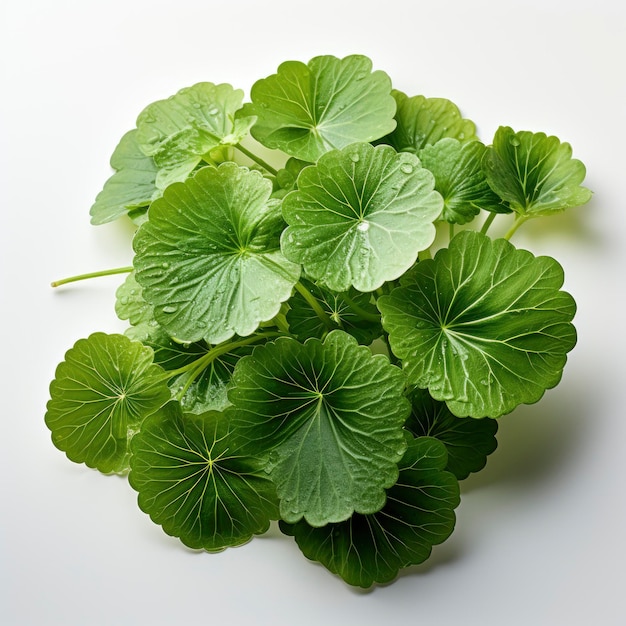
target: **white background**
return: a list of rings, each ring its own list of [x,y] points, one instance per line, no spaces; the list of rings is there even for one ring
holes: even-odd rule
[[[507,626],[626,624],[626,549],[624,370],[624,277],[626,58],[626,13],[622,3],[597,0],[529,1],[275,1],[109,0],[105,2],[4,0],[0,13],[1,110],[0,115],[0,305],[2,325],[0,431],[0,622],[3,626],[188,624],[331,625],[405,624]],[[499,447],[484,471],[464,483],[456,530],[424,566],[408,570],[393,584],[362,593],[302,557],[292,540],[273,531],[243,547],[214,555],[192,552],[162,533],[135,505],[136,496],[123,478],[105,476],[71,463],[52,446],[43,418],[54,368],[74,341],[95,331],[123,331],[112,307],[119,276],[52,290],[49,281],[68,275],[131,263],[130,228],[122,222],[99,227],[89,225],[88,209],[109,173],[108,156],[144,106],[198,81],[227,82],[245,90],[288,58],[306,61],[318,54],[365,54],[406,93],[450,98],[477,124],[480,137],[489,144],[498,125],[558,135],[586,165],[594,198],[587,206],[523,227],[514,238],[516,245],[556,256],[566,271],[566,288],[577,299],[579,343],[571,354],[562,383],[535,405],[522,407],[501,420]]]

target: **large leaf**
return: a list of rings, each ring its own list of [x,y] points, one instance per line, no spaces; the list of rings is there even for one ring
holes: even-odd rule
[[[411,394],[412,412],[405,426],[415,437],[428,436],[436,438],[444,444],[448,452],[448,460],[446,469],[454,474],[459,481],[468,477],[470,473],[480,471],[485,465],[488,457],[497,447],[496,435],[498,428],[498,421],[493,419],[473,419],[457,417],[451,413],[445,403],[433,399],[426,390],[417,389]]]
[[[183,181],[204,158],[211,163],[214,159],[221,160],[221,154],[215,149],[238,144],[247,134],[255,118],[242,116],[235,119],[235,113],[240,109],[243,98],[243,91],[233,89],[232,85],[202,82],[181,90],[169,98],[152,103],[141,112],[137,120],[137,141],[144,154],[153,157],[159,169],[156,182],[159,189],[164,189],[173,182]]]
[[[290,155],[314,163],[324,152],[360,141],[370,142],[394,130],[395,101],[391,95],[391,81],[383,71],[372,71],[372,62],[365,56],[353,55],[341,59],[331,56],[317,56],[307,64],[291,60],[280,65],[277,73],[254,83],[251,92],[252,102],[245,105],[241,113],[259,118],[251,130],[252,135],[265,146],[279,149]]]
[[[482,161],[486,148],[480,141],[474,141],[463,143],[453,138],[443,138],[435,144],[427,146],[420,152],[419,157],[423,166],[432,172],[435,178],[435,188],[443,198],[443,209],[440,218],[451,223],[464,224],[472,220],[481,209],[498,213],[510,213],[511,210],[490,187],[482,167]]]
[[[424,562],[431,554],[432,546],[444,542],[453,530],[455,523],[454,509],[459,505],[459,486],[453,475],[443,469],[446,463],[446,448],[439,442],[427,436],[412,440],[400,464],[400,471],[397,483],[388,490],[386,503],[382,511],[369,515],[355,514],[343,523],[329,524],[321,528],[313,528],[303,520],[292,526],[281,521],[280,527],[286,534],[293,535],[305,556],[321,563],[332,572],[339,575],[349,584],[366,588],[375,583],[388,583],[396,577],[400,569]]]
[[[127,471],[130,456],[129,442],[145,418],[169,400],[170,393],[161,368],[153,364],[153,354],[151,349],[124,336],[95,333],[88,338],[79,340],[65,355],[65,360],[59,364],[50,387],[50,395],[45,420],[52,433],[52,440],[55,446],[66,453],[69,459],[107,473]]]
[[[280,241],[285,256],[293,261],[302,263],[307,274],[335,291],[347,291],[351,286],[363,292],[374,291],[386,281],[397,279],[415,262],[419,251],[429,248],[435,237],[434,223],[442,210],[442,198],[434,189],[433,175],[422,167],[415,156],[407,153],[399,154],[388,146],[373,147],[369,144],[360,143],[324,155],[316,165],[304,169],[298,179],[298,190],[287,195],[283,202],[283,215],[289,225]]]
[[[131,467],[129,482],[138,493],[138,506],[170,535],[178,537],[187,546],[214,552],[242,544],[267,530],[271,519],[277,519],[278,513],[274,486],[263,470],[264,461],[249,455],[239,453],[236,439],[224,414],[214,411],[199,415],[183,414],[178,404],[172,402],[145,421],[139,434],[133,439]]]
[[[173,184],[151,207],[148,222],[141,226],[134,239],[136,279],[142,287],[144,300],[153,305],[156,320],[178,341],[193,342],[203,339],[212,344],[220,343],[236,334],[246,336],[255,331],[260,322],[272,319],[279,311],[282,303],[288,299],[300,273],[300,266],[285,260],[279,248],[279,238],[283,225],[278,202],[270,200],[271,183],[259,173],[231,163],[224,163],[217,168],[205,167],[184,183]]]
[[[509,203],[514,211],[524,216],[531,217],[553,213],[586,203],[591,198],[591,190],[581,186],[586,174],[585,166],[581,161],[572,158],[572,147],[567,143],[561,143],[557,137],[526,131],[516,132],[509,127],[500,127],[495,134],[493,145],[489,147],[484,159],[484,167],[489,184],[499,196]]]
[[[277,487],[280,503],[281,519],[294,523],[303,517],[314,526],[345,520],[354,512],[371,513],[381,509],[385,500],[385,490],[397,480],[397,465],[406,447],[402,427],[410,407],[403,395],[404,379],[402,372],[381,355],[375,356],[344,331],[332,331],[323,342],[312,338],[303,344],[291,338],[283,338],[255,349],[252,355],[241,359],[235,369],[229,397],[234,406],[234,423],[255,448],[270,451],[272,455],[268,470]]]
[[[388,331],[392,350],[403,362],[404,369],[411,383],[428,390],[435,399],[445,401],[456,416],[495,417],[509,412],[519,404],[537,402],[546,390],[556,385],[561,377],[567,354],[576,344],[576,331],[571,323],[576,307],[572,296],[560,290],[563,283],[563,270],[551,257],[535,257],[528,251],[516,249],[505,239],[492,240],[478,232],[464,231],[453,238],[448,249],[439,250],[434,259],[421,262],[403,278],[402,286],[378,300],[384,328]]]
[[[127,214],[132,210],[148,206],[152,200],[160,195],[160,191],[156,188],[156,180],[158,169],[151,156],[146,156],[141,150],[137,141],[137,130],[131,130],[122,137],[111,158],[111,167],[116,171],[106,182],[90,210],[92,224],[101,224],[109,222]]]
[[[392,94],[396,101],[397,105],[396,119],[397,125],[394,131],[380,140],[380,143],[389,144],[399,151],[405,151],[417,154],[425,146],[434,144],[444,137],[452,137],[464,142],[476,139],[475,124],[470,120],[462,118],[461,114],[457,106],[449,100],[442,98],[427,98],[421,95],[410,97],[398,90],[393,90]]]

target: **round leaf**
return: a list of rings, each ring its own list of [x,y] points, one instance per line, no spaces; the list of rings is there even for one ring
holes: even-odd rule
[[[263,462],[253,456],[237,453],[238,447],[228,422],[222,413],[212,411],[199,415],[183,414],[178,404],[172,402],[145,421],[140,432],[133,440],[129,482],[138,493],[138,502],[141,509],[168,534],[179,538],[187,546],[214,552],[245,543],[253,536],[267,531],[271,519],[277,519],[277,504],[274,486],[263,471]]]
[[[468,477],[470,473],[480,471],[485,465],[488,457],[497,447],[496,433],[498,429],[498,421],[491,419],[473,419],[456,417],[450,412],[445,403],[434,400],[426,390],[417,389],[411,395],[412,411],[405,426],[415,437],[428,436],[436,438],[444,444],[448,452],[448,460],[446,469],[454,474],[459,481]]]
[[[134,239],[136,278],[143,290],[143,298],[154,307],[155,319],[178,341],[193,342],[203,339],[212,344],[220,343],[236,334],[246,336],[255,331],[260,322],[269,320],[278,314],[282,303],[288,299],[300,273],[300,266],[285,260],[279,248],[279,238],[283,225],[278,204],[270,199],[271,185],[260,173],[226,162],[217,168],[205,167],[184,183],[173,184],[150,208],[149,220],[140,227]]]
[[[244,92],[234,89],[231,85],[202,82],[181,90],[169,98],[152,103],[141,112],[137,120],[137,142],[145,155],[152,156],[159,169],[156,182],[159,189],[164,189],[171,183],[184,180],[204,158],[211,160],[211,153],[218,147],[238,144],[247,134],[255,118],[243,117],[235,118],[235,113],[241,106]]]
[[[341,331],[332,331],[323,342],[313,338],[302,344],[292,338],[282,338],[255,349],[251,356],[242,358],[235,368],[229,398],[234,406],[234,423],[255,448],[270,451],[272,456],[268,470],[277,487],[282,519],[293,523],[303,517],[314,526],[345,520],[354,512],[371,513],[380,509],[385,502],[385,492],[397,479],[397,465],[406,447],[402,427],[410,407],[403,395],[404,379],[402,372],[381,355],[375,356],[364,346],[359,346],[354,338]]]
[[[383,71],[372,71],[372,63],[366,56],[354,55],[341,59],[331,56],[317,56],[307,64],[291,60],[280,65],[277,73],[254,83],[251,92],[252,103],[245,104],[242,115],[253,115],[258,118],[251,130],[253,137],[268,148],[277,148],[290,155],[314,163],[324,152],[360,141],[368,142],[380,138],[394,129],[395,102],[391,94],[391,81]]]
[[[515,212],[529,217],[554,213],[586,203],[591,197],[590,190],[581,186],[586,174],[585,166],[581,161],[572,158],[572,147],[567,143],[561,143],[557,137],[526,131],[516,132],[509,127],[500,127],[495,134],[493,146],[489,147],[484,159],[484,167],[489,184],[502,199],[510,203],[511,207]]]
[[[427,388],[435,399],[444,401],[456,416],[495,417],[510,412],[519,404],[537,402],[546,390],[556,385],[561,377],[567,354],[575,345],[576,333],[571,321],[575,313],[575,302],[569,294],[559,290],[563,283],[563,270],[551,257],[535,257],[528,251],[518,250],[505,239],[492,240],[478,232],[464,231],[453,238],[448,249],[439,250],[434,259],[421,262],[403,278],[402,286],[378,300],[384,328],[388,331],[392,351],[402,362],[409,381],[420,388]]]
[[[435,144],[427,146],[420,152],[419,157],[423,166],[432,172],[435,178],[435,188],[443,198],[443,209],[440,218],[451,223],[464,224],[471,221],[481,209],[497,213],[506,213],[512,211],[489,186],[482,167],[482,159],[486,150],[485,145],[477,141],[463,143],[453,138],[443,138]]]
[[[410,152],[417,154],[425,146],[434,144],[444,137],[452,137],[464,142],[477,139],[475,132],[475,125],[471,120],[463,119],[457,106],[449,100],[442,98],[427,98],[421,95],[410,97],[398,90],[393,90],[392,94],[397,104],[397,111],[395,116],[397,123],[396,129],[379,141],[393,146],[396,150]]]
[[[442,198],[434,189],[434,179],[429,171],[421,167],[417,158],[407,153],[399,154],[388,146],[373,147],[369,144],[355,144],[340,151],[333,151],[323,156],[316,165],[304,169],[298,179],[298,190],[287,195],[283,202],[283,214],[288,226],[281,237],[281,246],[285,256],[293,261],[302,263],[308,275],[336,291],[346,291],[352,286],[362,292],[374,291],[386,281],[398,278],[415,262],[418,252],[429,247],[435,238],[434,222],[442,210]]]
[[[170,399],[170,392],[163,376],[163,369],[153,364],[152,350],[121,335],[110,335],[95,333],[88,338],[79,340],[65,355],[65,359],[57,368],[55,377],[50,386],[50,395],[45,420],[52,433],[52,440],[55,446],[66,453],[69,459],[107,473],[127,471],[129,458],[129,441],[139,428],[145,417],[152,413]]]
[[[441,443],[432,438],[422,437],[411,441],[400,465],[400,471],[397,483],[388,490],[386,503],[382,510],[370,515],[355,514],[344,522],[313,529],[303,520],[294,525],[280,524],[282,531],[294,536],[298,545],[306,557],[319,562],[350,584],[366,588],[375,583],[391,582],[402,568],[422,563],[430,556],[433,546],[446,540],[452,532],[455,524],[455,509],[459,503],[459,486],[453,475],[443,470],[446,462],[446,449]]]

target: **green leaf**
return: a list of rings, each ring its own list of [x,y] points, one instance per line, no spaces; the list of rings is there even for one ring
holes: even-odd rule
[[[397,104],[397,111],[395,116],[397,123],[396,129],[388,135],[381,139],[379,143],[389,144],[399,151],[417,153],[427,145],[434,144],[444,137],[451,137],[463,142],[477,139],[475,132],[475,125],[471,120],[463,119],[457,106],[449,100],[442,98],[427,98],[421,95],[410,97],[398,90],[393,90],[392,94]]]
[[[445,469],[453,473],[459,481],[468,477],[470,473],[480,471],[486,464],[488,455],[495,451],[497,444],[496,435],[498,428],[498,421],[491,419],[473,419],[456,417],[450,412],[445,403],[434,400],[426,390],[417,389],[410,394],[412,412],[404,426],[416,437],[427,436],[436,438],[445,445],[448,453],[448,461]]]
[[[586,203],[591,197],[591,190],[581,186],[586,174],[585,165],[580,161],[572,158],[572,147],[567,143],[561,143],[557,137],[526,131],[516,132],[509,127],[500,127],[496,132],[492,146],[488,148],[483,164],[489,184],[502,199],[509,203],[516,213],[528,217],[546,215]]]
[[[142,287],[144,299],[153,306],[155,318],[173,338],[186,343],[202,340],[216,345],[235,335],[245,336],[253,333],[261,322],[269,320],[278,314],[282,303],[288,299],[300,273],[300,266],[285,260],[279,248],[279,238],[283,225],[278,202],[270,199],[271,183],[259,173],[231,163],[223,163],[218,168],[208,167],[202,169],[184,183],[173,184],[151,207],[149,221],[140,227],[134,239],[136,279]]]
[[[471,221],[481,209],[497,213],[506,213],[512,211],[489,186],[481,164],[486,148],[480,141],[472,141],[463,143],[453,138],[443,138],[435,144],[427,146],[420,152],[419,157],[423,166],[433,173],[435,180],[435,189],[442,195],[444,204],[440,219],[457,224],[464,224]]]
[[[172,402],[146,420],[132,443],[132,455],[129,482],[138,493],[138,502],[141,509],[168,534],[179,538],[188,547],[214,552],[246,543],[255,535],[263,533],[269,528],[270,520],[278,518],[277,503],[274,486],[263,471],[264,462],[256,457],[239,453],[236,437],[224,414],[214,411],[199,415],[183,414],[178,404]]]
[[[247,135],[255,118],[240,116],[235,120],[235,113],[240,109],[243,98],[243,91],[233,89],[232,85],[203,82],[181,90],[169,98],[152,103],[141,112],[137,120],[137,140],[142,151],[148,156],[152,156],[159,169],[156,183],[160,190],[173,183],[185,180],[202,160],[213,161],[222,159],[220,147],[237,145]]]
[[[129,455],[129,442],[145,418],[169,400],[170,392],[164,379],[162,369],[154,364],[152,350],[121,335],[109,335],[94,332],[88,339],[81,339],[65,354],[65,359],[57,368],[55,377],[50,386],[50,395],[45,420],[51,432],[54,445],[65,453],[70,460],[95,468],[104,473],[123,472],[128,469]]]
[[[128,320],[132,326],[149,325],[153,325],[154,317],[153,307],[143,299],[141,286],[137,283],[134,270],[126,276],[124,283],[121,284],[116,291],[115,311],[120,320]]]
[[[446,540],[453,530],[455,523],[454,509],[459,505],[459,486],[453,475],[443,470],[446,462],[446,449],[441,443],[432,438],[422,437],[412,440],[400,464],[400,471],[397,483],[388,490],[385,506],[379,512],[369,515],[355,514],[344,522],[314,528],[303,521],[291,526],[281,521],[280,526],[285,534],[293,535],[305,556],[320,563],[352,585],[366,588],[375,583],[391,582],[402,568],[422,563],[430,556],[433,546]]]
[[[341,59],[331,56],[317,56],[307,64],[297,61],[288,61],[280,65],[277,73],[254,83],[251,92],[252,102],[243,106],[242,115],[255,115],[258,119],[250,131],[254,138],[267,147],[277,149],[305,161],[313,162],[330,150],[344,147],[357,141],[370,142],[394,130],[395,101],[391,95],[391,81],[383,71],[372,71],[372,62],[366,56],[352,55]]]
[[[453,238],[448,249],[439,250],[433,259],[420,262],[402,281],[402,286],[378,300],[383,326],[388,333],[392,350],[403,362],[404,370],[410,382],[421,388],[427,388],[435,399],[444,401],[456,416],[495,417],[509,412],[519,404],[537,402],[546,390],[555,386],[560,381],[567,354],[576,344],[576,333],[571,321],[577,308],[570,294],[559,290],[563,283],[563,269],[551,257],[535,257],[528,251],[516,249],[505,239],[492,240],[478,232],[464,231]]]
[[[288,226],[281,238],[281,247],[286,257],[293,261],[302,263],[307,274],[335,291],[346,291],[352,286],[362,292],[374,291],[386,281],[397,279],[416,261],[418,252],[429,247],[435,238],[434,220],[439,216],[442,206],[441,196],[435,191],[432,173],[422,167],[414,155],[397,153],[388,146],[373,147],[369,144],[354,144],[340,151],[333,151],[323,156],[316,165],[304,169],[298,179],[298,190],[287,195],[283,202],[283,214]]]
[[[360,344],[368,345],[375,339],[382,335],[382,328],[380,322],[380,316],[376,307],[371,301],[371,294],[359,292],[351,288],[347,293],[335,293],[303,279],[302,283],[318,302],[330,320],[346,332],[353,336]],[[299,340],[304,341],[310,337],[323,338],[328,331],[328,327],[312,308],[300,292],[296,292],[289,301],[290,309],[287,314],[287,320],[290,332]]]
[[[280,503],[281,519],[294,523],[303,517],[314,526],[345,520],[354,512],[371,513],[381,509],[385,500],[385,490],[397,480],[397,464],[406,448],[402,426],[411,408],[403,395],[404,379],[402,372],[381,355],[373,356],[366,346],[358,346],[355,339],[341,331],[332,331],[323,342],[313,338],[302,344],[292,338],[282,338],[255,349],[252,355],[241,359],[235,369],[229,395],[233,408],[235,425],[255,448],[272,452],[268,470],[277,487]]]
[[[146,156],[141,150],[137,141],[137,130],[131,130],[122,137],[111,158],[111,167],[116,171],[106,182],[90,210],[92,224],[103,224],[114,220],[135,210],[147,207],[151,201],[160,195],[160,191],[156,188],[156,179],[158,169],[151,156]]]

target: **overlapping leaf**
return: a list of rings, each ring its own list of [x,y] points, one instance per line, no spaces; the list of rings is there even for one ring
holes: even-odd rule
[[[426,390],[417,389],[411,394],[412,412],[404,426],[416,437],[427,436],[436,438],[446,446],[448,457],[446,469],[454,474],[459,481],[468,477],[470,473],[480,471],[485,465],[488,457],[497,447],[496,435],[499,423],[493,419],[473,419],[457,417],[450,412],[445,403],[433,399]]]
[[[152,103],[141,112],[137,120],[137,141],[143,153],[153,158],[159,170],[156,180],[157,187],[163,191],[170,183],[184,181],[202,160],[210,162],[222,160],[221,147],[235,145],[248,135],[249,129],[254,122],[254,117],[240,116],[235,120],[235,114],[241,107],[244,93],[228,84],[217,84],[202,82],[181,90],[169,98]]]
[[[563,283],[563,270],[551,257],[535,257],[529,252],[517,249],[505,239],[493,240],[472,230],[458,233],[448,248],[438,251],[434,259],[421,262],[402,279],[402,286],[378,300],[384,327],[387,331],[394,354],[403,361],[404,370],[412,383],[422,388],[427,388],[435,399],[444,401],[456,416],[495,417],[509,412],[519,404],[537,402],[545,391],[559,383],[568,353],[576,343],[576,331],[571,323],[576,308],[572,296],[560,290]]]
[[[69,459],[107,473],[127,471],[129,458],[129,442],[145,418],[169,400],[170,392],[163,376],[163,370],[153,363],[153,354],[151,349],[122,335],[109,335],[94,332],[89,338],[80,340],[65,354],[65,359],[57,368],[55,377],[50,386],[50,395],[45,420],[52,433],[52,440],[56,447],[65,452]]]
[[[141,150],[138,143],[136,130],[131,130],[122,137],[111,158],[111,167],[116,171],[106,182],[90,210],[92,224],[102,224],[112,221],[133,210],[147,207],[151,201],[160,195],[160,191],[156,188],[156,180],[158,169],[151,156],[146,156]]]
[[[380,511],[370,515],[355,514],[347,521],[315,528],[302,521],[290,526],[281,521],[281,528],[286,534],[293,535],[305,556],[321,563],[332,572],[340,576],[349,584],[366,588],[375,583],[386,583],[392,581],[401,569],[424,562],[431,554],[432,546],[443,542],[452,532],[455,522],[454,510],[459,504],[459,485],[452,474],[443,470],[446,464],[446,449],[440,442],[428,437],[412,439],[400,465],[398,482],[388,490],[385,506]]]
[[[385,490],[397,480],[397,465],[406,447],[402,426],[409,412],[409,402],[403,397],[404,379],[401,371],[388,363],[386,357],[376,356],[343,331],[332,331],[323,342],[311,338],[303,344],[291,338],[283,338],[255,349],[251,356],[242,358],[236,366],[229,398],[234,406],[234,424],[257,449],[271,451],[271,462],[268,468],[280,498],[281,519],[294,523],[303,517],[313,526],[345,520],[354,512],[371,513],[381,509],[385,500]]]
[[[362,55],[353,55],[341,59],[331,56],[317,56],[307,64],[297,61],[289,61],[280,65],[277,73],[254,83],[251,92],[252,101],[243,107],[241,114],[258,118],[251,130],[253,137],[269,148],[276,148],[305,161],[313,162],[330,150],[344,147],[358,141],[368,142],[379,138],[394,130],[395,101],[391,95],[391,81],[383,71],[372,71],[372,62]]]
[[[173,184],[150,208],[150,220],[140,228],[134,239],[136,277],[143,290],[143,298],[153,306],[156,320],[177,340],[191,342],[203,339],[208,343],[217,344],[235,335],[246,336],[255,331],[260,322],[272,319],[279,311],[282,303],[288,299],[300,273],[300,266],[286,260],[279,249],[279,238],[283,225],[278,202],[270,200],[271,184],[258,173],[231,163],[224,163],[217,168],[205,167],[184,183]]]
[[[298,190],[287,195],[283,202],[283,214],[288,225],[281,239],[281,246],[286,258],[302,263],[308,275],[336,291],[347,291],[351,286],[362,292],[374,291],[386,281],[398,278],[415,262],[418,252],[430,246],[435,236],[434,222],[442,210],[442,197],[435,191],[432,174],[422,167],[415,156],[407,153],[399,154],[389,147],[359,143],[323,156],[316,165],[304,169],[298,179]]]
[[[475,132],[475,124],[470,120],[462,118],[461,114],[457,106],[449,100],[442,98],[427,98],[421,95],[410,97],[398,90],[393,90],[392,94],[397,104],[397,111],[395,116],[397,125],[394,131],[380,140],[380,143],[389,144],[399,151],[405,151],[417,154],[426,146],[434,144],[444,137],[451,137],[463,142],[477,139]]]
[[[140,432],[132,441],[130,484],[138,493],[139,506],[145,512],[170,535],[177,537],[187,546],[214,552],[245,543],[255,535],[266,532],[272,519],[277,519],[278,511],[274,486],[263,470],[264,461],[252,456],[239,453],[236,438],[224,414],[212,411],[199,415],[183,414],[178,404],[172,402],[145,421]]]
[[[497,213],[506,213],[512,211],[490,187],[482,167],[482,161],[486,148],[480,141],[472,141],[463,143],[453,138],[444,138],[433,145],[429,145],[420,151],[419,157],[423,166],[433,173],[435,180],[435,188],[443,198],[443,208],[440,218],[451,223],[464,224],[471,221],[481,209]]]
[[[557,137],[526,131],[516,132],[509,127],[500,127],[496,132],[492,146],[488,148],[484,161],[484,167],[489,184],[499,196],[509,203],[514,211],[524,216],[531,217],[559,212],[567,208],[585,204],[591,197],[591,191],[581,185],[585,177],[586,171],[584,164],[580,161],[572,158],[572,147],[567,143],[561,143]]]

